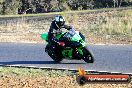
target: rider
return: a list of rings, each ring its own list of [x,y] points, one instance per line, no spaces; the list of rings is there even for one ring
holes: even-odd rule
[[[52,47],[49,48],[52,49],[56,51],[58,53],[60,53],[63,48],[63,46],[67,46],[71,46],[71,43],[69,43],[65,42],[61,41],[55,37],[55,35],[62,32],[62,28],[64,28],[68,30],[72,30],[74,33],[75,31],[71,29],[73,28],[71,26],[65,25],[65,21],[64,17],[63,17],[59,15],[57,16],[54,17],[56,18],[52,21],[48,34],[48,40],[49,46],[51,43]],[[76,49],[77,48],[72,45],[73,53],[73,55],[76,55],[76,50],[75,52]],[[81,37],[85,40],[83,35],[80,33],[79,33]],[[66,43],[66,45],[64,44]],[[46,47],[48,47],[47,45]]]
[[[57,16],[54,17],[56,18],[52,21],[48,34],[48,42],[50,43],[54,43],[56,45],[63,46],[66,44],[55,37],[55,36],[57,33],[61,33],[62,32],[62,28],[64,28],[68,30],[69,30],[73,27],[65,25],[65,21],[64,17],[63,17],[59,15]]]

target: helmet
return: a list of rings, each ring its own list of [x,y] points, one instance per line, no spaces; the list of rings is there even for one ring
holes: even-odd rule
[[[62,27],[65,23],[65,21],[64,17],[60,16],[55,16],[55,23],[58,28]]]

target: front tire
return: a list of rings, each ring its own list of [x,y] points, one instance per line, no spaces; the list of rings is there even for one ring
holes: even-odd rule
[[[88,63],[93,63],[94,62],[94,58],[90,51],[85,47],[83,50],[84,55],[83,56],[83,60]]]

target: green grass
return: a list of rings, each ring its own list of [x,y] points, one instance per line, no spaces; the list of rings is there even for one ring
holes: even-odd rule
[[[50,70],[46,69],[48,70],[44,69],[39,69],[35,68],[37,69],[31,68],[24,68],[10,67],[0,67],[0,75],[8,75],[8,74],[12,75],[23,76],[37,76],[39,75],[52,77],[64,76],[72,74],[66,70],[65,71],[57,70]]]
[[[131,26],[132,22],[132,18],[131,20],[132,14],[132,10],[124,10],[126,11],[116,12],[112,13],[112,15],[106,14],[105,13],[102,17],[101,15],[97,17],[98,19],[94,22],[89,25],[87,25],[88,27],[88,29],[86,28],[85,30],[89,30],[90,33],[101,35],[110,35],[125,36],[132,36],[132,24]]]

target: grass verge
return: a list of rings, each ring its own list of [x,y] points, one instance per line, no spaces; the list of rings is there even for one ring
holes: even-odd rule
[[[77,12],[76,11],[74,15],[72,14],[68,14],[65,12],[61,12],[64,14],[62,14],[66,19],[68,24],[74,26],[76,30],[80,31],[86,38],[87,43],[92,44],[102,43],[105,44],[132,44],[132,11],[130,8],[129,10],[115,11],[104,12],[98,13],[93,13],[87,14],[87,11],[77,11],[80,12],[84,12],[84,14],[77,14]],[[36,14],[36,15],[36,17],[25,17],[18,19],[14,16],[14,18],[9,18],[3,17],[0,25],[0,41],[3,42],[34,42],[41,43],[44,41],[40,38],[40,34],[41,34],[48,31],[50,24],[54,17],[55,16],[42,16],[39,14]],[[48,14],[53,14],[55,15],[55,13],[50,13]],[[38,15],[39,15],[41,16],[37,16]],[[22,16],[24,16],[23,14]]]

